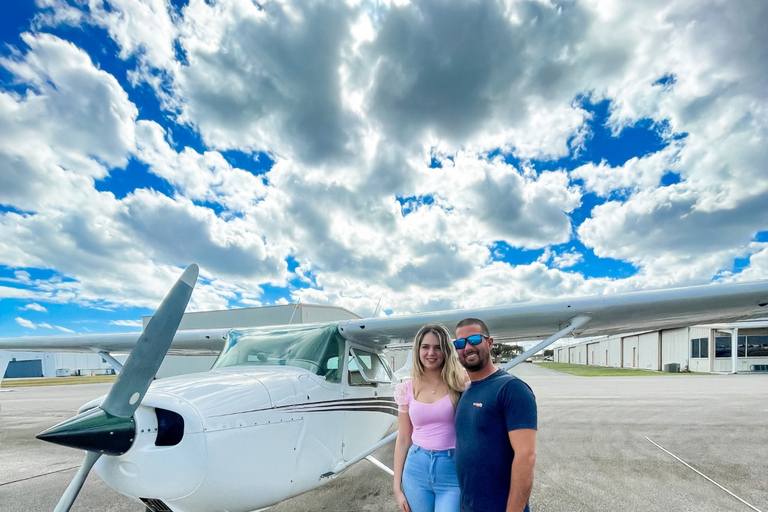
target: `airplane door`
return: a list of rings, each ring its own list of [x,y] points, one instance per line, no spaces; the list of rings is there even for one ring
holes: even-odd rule
[[[314,487],[321,476],[333,470],[344,459],[342,454],[345,388],[342,384],[345,356],[345,341],[338,335],[331,338],[322,356],[318,360],[318,367],[315,375],[301,374],[298,379],[298,407],[302,412],[303,426],[296,445],[297,459],[293,489],[293,493],[299,493]]]
[[[392,371],[384,358],[379,354],[368,349],[359,347],[348,347],[346,362],[347,366],[344,374],[345,410],[343,436],[343,459],[349,461],[368,449],[382,438],[397,419],[397,409],[393,399]]]
[[[293,492],[298,493],[315,487],[318,480],[322,475],[334,469],[337,464],[342,461],[343,426],[344,418],[342,387],[340,383],[319,381],[308,375],[301,375],[298,380],[302,395],[300,403],[304,403],[303,426],[296,445],[297,457]]]

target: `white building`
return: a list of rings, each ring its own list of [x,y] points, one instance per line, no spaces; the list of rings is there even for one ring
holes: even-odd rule
[[[661,371],[689,371],[707,373],[768,371],[768,320],[738,323],[696,326],[678,329],[633,333],[590,339],[554,349],[554,362]]]

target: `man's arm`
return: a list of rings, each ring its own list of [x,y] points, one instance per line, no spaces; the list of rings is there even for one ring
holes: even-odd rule
[[[536,439],[536,429],[517,429],[509,432],[509,439],[514,452],[514,457],[511,470],[510,483],[510,490],[506,508],[506,512],[523,512],[528,501],[532,490],[534,476],[534,468],[536,457],[535,443]]]

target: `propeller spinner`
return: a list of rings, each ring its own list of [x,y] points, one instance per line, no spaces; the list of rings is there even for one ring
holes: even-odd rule
[[[199,269],[196,264],[191,264],[184,272],[164,299],[138,340],[117,379],[104,401],[98,408],[90,409],[39,434],[36,438],[70,447],[86,450],[86,459],[57,504],[54,512],[65,512],[69,511],[93,466],[102,454],[120,455],[130,449],[135,437],[133,414],[139,406],[158,370],[172,342],[197,280]]]

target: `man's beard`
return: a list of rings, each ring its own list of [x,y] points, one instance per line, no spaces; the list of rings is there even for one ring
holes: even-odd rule
[[[473,364],[469,364],[464,361],[460,361],[466,370],[473,373],[480,371],[485,368],[487,364],[490,360],[490,354],[477,353],[478,358],[477,362]]]

